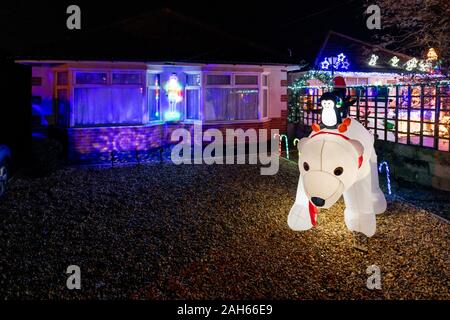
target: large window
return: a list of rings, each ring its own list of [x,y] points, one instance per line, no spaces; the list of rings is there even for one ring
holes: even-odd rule
[[[191,120],[200,120],[200,104],[201,80],[201,76],[198,72],[198,74],[186,74],[186,91],[185,95],[186,99],[186,119]]]
[[[75,126],[90,126],[118,124],[124,125],[129,124],[142,124],[143,120],[144,98],[144,94],[141,73],[137,72],[76,72],[75,75],[74,98],[74,122]]]
[[[206,79],[205,101],[204,110],[204,119],[207,121],[221,121],[244,120],[255,120],[259,118],[258,109],[259,111],[259,75],[255,74],[232,74],[228,75],[220,74],[207,74]]]
[[[262,92],[262,117],[264,118],[268,117],[268,110],[269,96],[268,98],[269,90],[269,78],[268,74],[263,74],[262,77],[262,82],[261,86]]]
[[[147,76],[148,81],[147,86],[148,84],[148,103],[149,121],[156,121],[161,119],[160,103],[160,95],[161,91],[160,82],[160,74],[155,74],[149,73]]]

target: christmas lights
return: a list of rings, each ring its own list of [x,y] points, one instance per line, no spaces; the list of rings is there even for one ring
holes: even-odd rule
[[[295,138],[293,141],[293,145],[296,146],[297,146],[297,145],[300,140],[301,139]],[[298,154],[300,157],[300,152],[298,149]]]
[[[328,70],[330,65],[332,65],[334,69],[334,70],[345,69],[347,70],[349,68],[350,64],[348,60],[345,55],[346,54],[341,53],[337,55],[337,60],[333,61],[333,58],[336,59],[336,57],[326,57],[321,63],[321,69]]]
[[[278,154],[281,158],[282,149],[281,144],[281,139],[280,134],[277,133],[273,135],[274,140],[275,139],[278,139]]]
[[[383,162],[381,162],[378,169],[380,173],[382,173],[382,169],[383,165],[385,167],[387,183],[388,190],[388,194],[391,195],[391,186],[390,175],[389,166],[387,162],[385,161]]]
[[[379,57],[380,56],[374,55],[376,54],[372,54],[369,62],[367,63],[371,66],[375,66]]]
[[[182,87],[178,80],[177,76],[174,72],[170,77],[164,88],[166,92],[168,98],[169,104],[169,110],[163,114],[166,121],[175,121],[180,120],[181,116],[180,112],[176,111],[176,104],[182,101]]]
[[[301,154],[298,161],[300,174],[295,203],[288,214],[288,226],[295,231],[307,230],[316,225],[318,210],[320,208],[328,209],[336,203],[339,198],[343,195],[346,207],[344,211],[345,223],[349,230],[363,233],[369,237],[374,236],[376,229],[376,214],[383,213],[386,209],[386,201],[384,195],[377,184],[378,174],[373,138],[372,134],[360,123],[354,119],[349,126],[348,130],[343,135],[334,129],[322,129],[317,132],[313,132],[309,137],[301,139],[298,143]]]
[[[345,60],[346,56],[342,53],[341,53],[337,56],[338,58],[338,62],[343,62]]]
[[[325,61],[321,62],[321,68],[324,69],[328,69],[328,68],[330,64],[327,60],[323,60]]]
[[[406,69],[407,71],[411,71],[415,68],[416,68],[418,64],[418,60],[415,58],[413,58],[409,60],[406,63]]]
[[[392,57],[390,61],[391,65],[391,66],[395,67],[399,67],[398,64],[400,60],[397,56],[393,56],[395,57]]]
[[[280,141],[282,142],[284,138],[285,142],[286,158],[289,159],[289,152],[288,139],[287,135],[283,134],[281,135],[280,136]]]
[[[432,61],[436,61],[438,58],[438,56],[434,48],[430,48],[428,51],[427,56],[427,60]]]

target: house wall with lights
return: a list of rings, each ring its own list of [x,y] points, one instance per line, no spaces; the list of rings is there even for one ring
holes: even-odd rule
[[[439,65],[439,57],[433,48],[429,48],[427,53],[422,57],[414,57],[378,46],[350,37],[346,35],[331,31],[325,39],[316,57],[311,69],[329,73],[335,76],[343,76],[348,86],[371,85],[382,85],[397,84],[414,74],[417,75],[423,74],[432,75],[438,73]],[[289,83],[293,84],[295,80],[301,77],[307,72],[305,71],[290,72],[289,79]],[[311,86],[322,86],[324,84],[317,80],[312,79],[307,82]]]
[[[224,131],[228,128],[278,129],[282,132],[286,132],[287,102],[287,66],[273,65],[182,64],[143,63],[137,62],[17,61],[32,66],[33,84],[32,88],[34,125],[40,127],[55,126],[67,132],[69,159],[74,161],[93,160],[101,154],[113,151],[123,152],[147,150],[170,143],[170,133],[176,128],[183,127],[192,129],[194,124],[202,124],[203,130],[214,128]]]

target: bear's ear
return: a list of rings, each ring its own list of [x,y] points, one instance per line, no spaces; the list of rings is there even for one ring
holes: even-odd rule
[[[301,139],[300,140],[297,144],[298,151],[301,152],[302,152],[302,148],[304,147],[305,143],[309,141],[311,139],[306,137]]]
[[[350,139],[352,140],[348,140],[353,146],[357,152],[358,154],[358,156],[362,156],[364,152],[364,148],[362,144],[357,140],[356,140]]]

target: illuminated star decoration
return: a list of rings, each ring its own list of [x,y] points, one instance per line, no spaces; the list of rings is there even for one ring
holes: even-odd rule
[[[417,67],[418,61],[416,58],[411,58],[413,59],[408,60],[406,64],[406,69],[407,71],[411,71],[415,68]]]
[[[369,62],[367,63],[371,66],[375,66],[379,57],[380,56],[374,55],[376,54],[372,54]]]
[[[391,62],[391,66],[396,67],[398,67],[398,62],[401,60],[396,56],[395,56],[389,61]]]
[[[342,62],[341,65],[342,69],[344,69],[348,70],[348,68],[350,64],[348,61],[349,60],[346,60]]]
[[[343,53],[341,53],[337,56],[338,58],[338,62],[343,62],[346,57]]]
[[[325,58],[325,60],[321,62],[321,68],[324,69],[328,69],[328,68],[330,64]]]
[[[348,70],[348,68],[350,64],[348,60],[344,54],[343,53],[339,53],[341,54],[337,55],[337,60],[333,65],[333,66],[335,70],[344,69]],[[321,63],[321,69],[325,69],[328,70],[328,69],[331,64],[328,60],[330,58],[324,58],[324,59]]]

